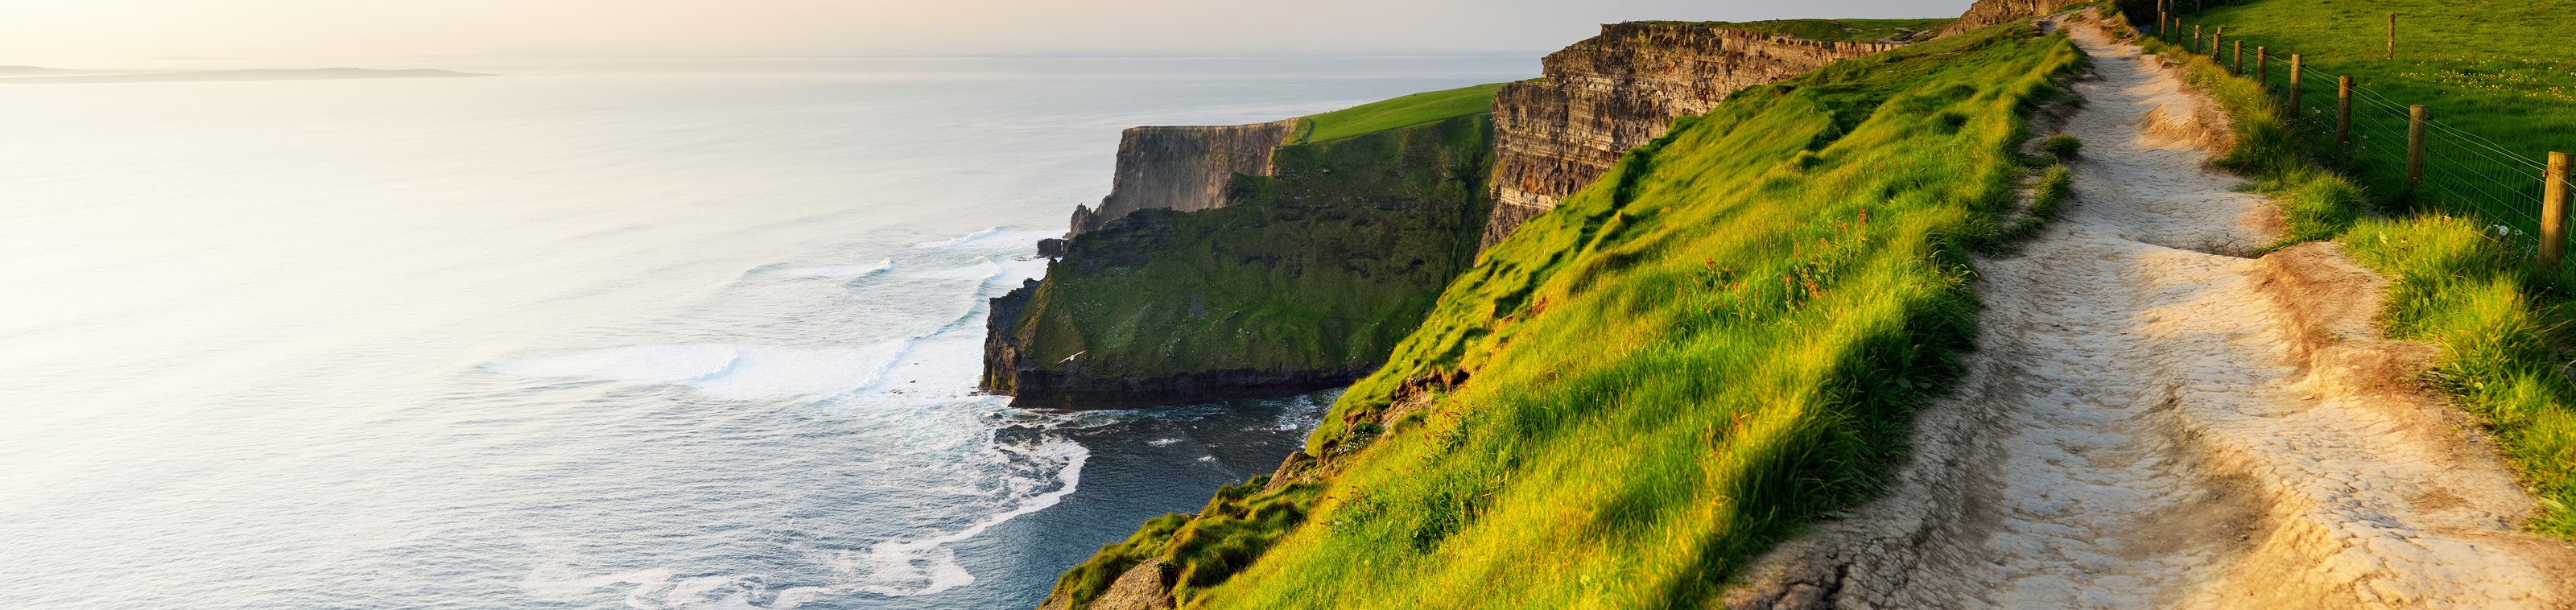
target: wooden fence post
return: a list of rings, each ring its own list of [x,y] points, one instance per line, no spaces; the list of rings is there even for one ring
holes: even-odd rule
[[[2257,50],[2257,79],[2258,83],[2263,89],[2268,90],[2268,55],[2265,47],[2258,45]]]
[[[2243,57],[2242,50],[2242,41],[2240,40],[2233,44],[2231,75],[2242,76],[2242,61]]]
[[[2337,104],[2338,112],[2336,134],[2336,141],[2340,147],[2349,149],[2349,137],[2351,124],[2353,79],[2350,75],[2339,76],[2338,87]]]
[[[2296,120],[2302,116],[2303,112],[2299,99],[2302,80],[2302,63],[2300,54],[2291,54],[2288,97],[2289,115],[2292,120]]]
[[[2426,143],[2429,115],[2429,110],[2424,105],[2412,105],[2409,109],[2410,124],[2408,131],[2408,155],[2406,167],[2407,179],[2407,186],[2410,190],[2420,187],[2424,171]]]
[[[2544,269],[2553,270],[2559,267],[2566,248],[2565,222],[2567,213],[2568,186],[2570,158],[2566,152],[2549,152],[2546,166],[2543,205],[2541,220],[2541,238],[2540,261]]]
[[[2202,28],[2202,24],[2194,24],[2191,29],[2193,38],[2190,47],[2191,52],[2196,54],[2201,52]]]
[[[2225,47],[2223,43],[2224,25],[2215,28],[2210,38],[2210,46],[2207,54],[2212,58],[2214,63],[2217,57],[2224,51]]]
[[[2390,13],[2388,17],[2387,43],[2386,52],[2386,59],[2393,59],[2397,29],[2397,13]]]

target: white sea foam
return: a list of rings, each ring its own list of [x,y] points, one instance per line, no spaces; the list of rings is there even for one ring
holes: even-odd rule
[[[913,341],[898,355],[874,384],[865,389],[871,393],[902,398],[905,403],[944,403],[973,398],[981,373],[983,334],[981,328],[959,328],[932,334]]]
[[[1041,257],[1010,259],[997,263],[1001,269],[999,273],[987,281],[987,287],[997,287],[1003,292],[1020,287],[1022,280],[1029,279],[1038,279],[1044,276],[1049,260]]]
[[[1090,451],[1078,443],[1063,439],[1048,439],[1032,447],[998,445],[998,449],[1045,463],[1061,464],[1053,478],[1060,483],[1054,490],[1025,497],[1013,509],[980,518],[966,528],[940,536],[920,540],[877,543],[864,551],[840,550],[829,560],[838,575],[846,575],[853,590],[891,596],[930,595],[974,582],[974,576],[957,563],[950,545],[972,538],[1007,521],[1051,507],[1078,489],[1081,471]],[[1026,487],[1030,480],[1014,481],[1016,487]]]
[[[1019,249],[1032,248],[1038,240],[1061,236],[1061,231],[1020,230],[1006,230],[999,227],[992,227],[951,239],[916,243],[913,247],[918,249],[955,248],[999,249],[1008,248]]]
[[[866,276],[890,270],[894,266],[890,258],[870,265],[840,265],[786,268],[762,271],[768,274],[810,279],[822,279]]]
[[[844,549],[808,553],[808,557],[832,570],[830,585],[788,587],[769,597],[765,578],[758,575],[712,575],[673,580],[673,570],[658,568],[584,577],[570,567],[571,556],[557,545],[540,545],[540,560],[521,581],[521,592],[542,601],[576,601],[602,588],[634,584],[625,601],[628,606],[648,610],[696,608],[753,608],[774,610],[795,608],[825,596],[865,593],[894,597],[931,595],[973,583],[976,577],[957,562],[952,545],[977,536],[1005,522],[1055,506],[1076,490],[1090,450],[1075,442],[1059,438],[1047,438],[1032,446],[997,444],[991,448],[1010,458],[1040,466],[1053,466],[1051,490],[1036,492],[1047,481],[1025,477],[1005,477],[1005,497],[1017,499],[1010,509],[979,518],[963,529],[926,539],[882,542],[862,550]],[[765,605],[754,601],[763,595],[771,598]]]
[[[851,391],[875,383],[908,343],[897,341],[850,348],[799,349],[779,348],[745,348],[730,368],[720,374],[693,381],[689,385],[712,397],[736,400],[775,398],[819,397]]]
[[[942,248],[951,248],[965,245],[974,242],[979,239],[997,235],[1003,231],[998,227],[990,227],[958,237],[946,240],[928,241],[916,243],[913,247],[921,249]]]
[[[648,592],[666,589],[673,572],[667,569],[656,568],[585,577],[570,566],[574,558],[568,544],[559,542],[531,541],[538,553],[537,562],[519,583],[522,593],[534,599],[555,602],[569,602],[578,601],[600,589],[621,585],[635,585],[626,601],[629,606],[640,608],[656,607],[640,598]]]
[[[587,378],[639,384],[682,383],[723,373],[740,354],[734,347],[719,345],[646,345],[593,350],[538,356],[509,357],[486,364],[485,369],[507,374],[530,377],[558,377]]]
[[[1312,429],[1318,425],[1324,413],[1341,393],[1337,390],[1320,393],[1301,395],[1292,398],[1288,404],[1283,405],[1270,430],[1289,432]],[[1248,432],[1258,428],[1247,428]]]
[[[1003,267],[988,259],[978,257],[974,263],[962,266],[918,271],[900,272],[894,276],[910,279],[960,280],[974,280],[981,281],[988,280],[1003,272]]]
[[[637,385],[683,385],[717,399],[740,400],[817,398],[860,389],[876,382],[911,342],[894,341],[849,348],[802,348],[708,344],[633,346],[544,355],[513,356],[486,364],[486,369],[510,375],[604,380]]]

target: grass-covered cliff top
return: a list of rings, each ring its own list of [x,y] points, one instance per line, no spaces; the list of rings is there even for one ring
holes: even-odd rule
[[[1949,25],[1956,18],[1928,18],[1924,19],[1793,19],[1737,22],[1711,21],[1649,21],[1644,23],[1696,26],[1773,34],[1818,41],[1838,41],[1871,42],[1895,36],[1899,29],[1924,32],[1937,31]]]
[[[1091,394],[1133,394],[1141,402],[1192,397],[1238,385],[1243,392],[1325,387],[1373,370],[1423,316],[1442,287],[1471,264],[1488,208],[1482,177],[1489,172],[1493,133],[1486,115],[1469,114],[1341,138],[1279,147],[1274,156],[1276,177],[1235,176],[1226,206],[1198,211],[1142,210],[1077,237],[1034,294],[1015,334],[1023,338],[1023,367]],[[1017,387],[1018,397],[1052,405],[1047,387]],[[1101,398],[1067,395],[1069,403]]]
[[[1428,123],[1461,116],[1490,112],[1495,94],[1504,84],[1495,83],[1453,89],[1412,94],[1335,111],[1304,117],[1298,132],[1291,137],[1290,144],[1331,141],[1396,128]]]
[[[1166,519],[1066,575],[1062,588],[1095,591],[1136,561],[1166,560],[1185,608],[1701,607],[1739,564],[1801,523],[1854,501],[1900,454],[1905,419],[1953,376],[1975,319],[1966,249],[1994,240],[1993,218],[2029,171],[2009,148],[2024,137],[2019,116],[2081,59],[2069,42],[2024,26],[2001,26],[1831,66],[1778,85],[1749,89],[1628,154],[1606,176],[1490,249],[1440,296],[1429,318],[1397,347],[1389,364],[1348,391],[1308,444],[1319,465],[1274,482],[1226,489],[1196,518]]]

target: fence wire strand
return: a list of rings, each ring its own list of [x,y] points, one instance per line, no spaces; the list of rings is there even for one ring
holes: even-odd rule
[[[2484,218],[2502,235],[2528,246],[2537,241],[2546,172],[2543,161],[2513,151],[2489,138],[2452,126],[2434,115],[2425,122],[2421,180],[2413,186],[2393,185],[2413,203]],[[2253,80],[2297,115],[2287,125],[2330,143],[2337,130],[2339,77],[2303,62],[2294,70],[2287,64],[2294,53],[2260,44],[2246,50],[2240,71],[2227,58],[2223,45],[2201,53],[2199,41],[2177,31],[2167,39],[2175,51],[2202,55],[2239,76]],[[2343,162],[2391,176],[2406,175],[2412,119],[2409,106],[2357,81],[2352,86],[2349,140],[2339,144]]]

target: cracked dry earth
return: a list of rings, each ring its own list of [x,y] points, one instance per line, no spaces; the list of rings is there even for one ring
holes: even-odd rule
[[[2324,242],[2245,259],[2271,240],[2276,217],[2266,199],[2236,191],[2243,181],[2207,167],[2210,134],[2224,133],[2221,116],[2159,61],[2086,21],[2068,29],[2093,61],[2093,74],[2073,84],[2085,102],[2064,127],[2085,142],[2084,158],[2071,164],[2075,196],[2064,217],[2011,258],[1980,261],[1981,338],[1959,392],[1917,417],[1913,458],[1894,476],[1887,496],[1824,524],[1759,560],[1725,600],[1730,607],[2324,608],[2387,607],[2564,608],[2576,603],[2576,559],[2566,545],[2517,530],[2535,502],[2446,405],[2414,384],[2430,348],[2382,340],[2376,326],[2382,281]]]

